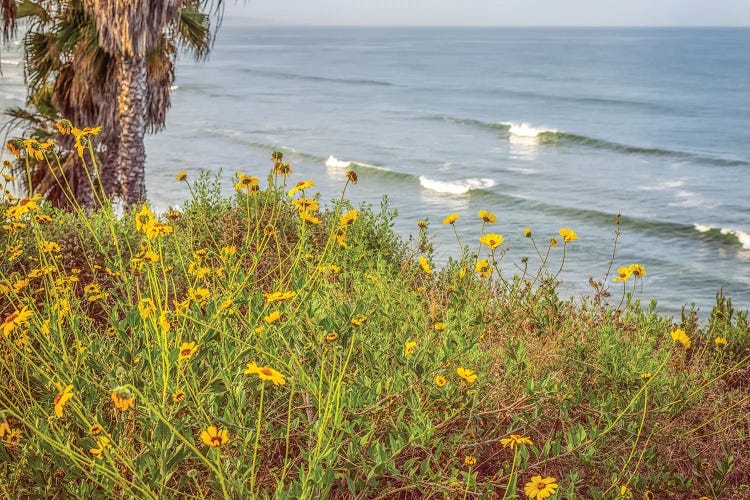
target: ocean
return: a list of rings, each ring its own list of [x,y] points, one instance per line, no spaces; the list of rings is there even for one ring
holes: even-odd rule
[[[660,311],[677,315],[684,304],[696,303],[705,321],[719,288],[742,310],[750,306],[750,29],[679,28],[380,28],[260,27],[225,18],[208,61],[200,62],[181,55],[165,132],[147,138],[147,182],[150,198],[159,210],[181,205],[189,193],[173,178],[183,168],[193,180],[201,169],[225,172],[224,188],[231,193],[231,175],[237,171],[265,178],[273,149],[281,150],[293,166],[289,184],[313,178],[324,202],[338,197],[348,168],[356,170],[361,180],[346,193],[355,204],[369,202],[377,208],[386,194],[389,208],[399,211],[393,228],[405,238],[416,234],[418,220],[429,220],[437,264],[461,253],[451,227],[440,223],[449,213],[461,214],[456,226],[461,242],[475,251],[482,224],[476,213],[481,209],[495,212],[498,222],[485,229],[503,234],[510,249],[503,262],[508,274],[524,255],[535,263],[535,254],[522,230],[528,226],[542,245],[562,227],[573,228],[580,238],[568,245],[560,292],[565,295],[590,295],[589,276],[600,281],[610,265],[616,214],[623,214],[614,268],[634,262],[646,265],[647,275],[635,290],[644,303],[655,297]],[[22,104],[24,93],[17,46],[3,49],[0,107]],[[609,283],[616,304],[622,285]],[[562,256],[560,247],[552,252],[553,268]]]

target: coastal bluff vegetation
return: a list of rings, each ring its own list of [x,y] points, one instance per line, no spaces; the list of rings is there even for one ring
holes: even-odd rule
[[[30,177],[23,198],[5,190],[26,173],[7,162],[3,164],[0,243],[0,495],[9,498],[533,498],[578,498],[697,499],[750,498],[750,365],[750,329],[745,312],[735,311],[730,300],[718,292],[715,307],[705,319],[687,307],[679,318],[661,316],[654,300],[647,305],[649,270],[636,262],[620,262],[615,248],[621,227],[613,220],[613,257],[607,269],[591,269],[591,294],[566,300],[558,292],[560,272],[586,227],[562,228],[556,234],[504,233],[502,212],[446,213],[444,220],[418,222],[410,239],[399,238],[392,229],[395,213],[386,206],[351,205],[346,193],[367,187],[355,170],[348,171],[339,198],[324,202],[315,192],[315,180],[286,185],[292,167],[278,151],[271,155],[271,170],[236,173],[232,195],[222,193],[219,176],[177,174],[188,202],[159,215],[146,202],[120,211],[108,201],[92,144],[101,130],[60,122],[62,140],[75,144],[96,208],[78,205],[56,154],[56,140],[13,139],[6,145],[21,163],[44,162],[67,203],[64,211],[36,193]],[[453,230],[457,240],[453,259],[438,263],[430,234]],[[468,217],[480,217],[483,229],[470,241],[460,241],[455,227]],[[528,253],[515,263],[504,259],[509,244]]]

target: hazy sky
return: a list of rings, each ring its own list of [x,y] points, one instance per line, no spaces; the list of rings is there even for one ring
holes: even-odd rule
[[[561,25],[584,26],[656,26],[712,25],[750,26],[750,0],[493,0],[225,0],[227,8],[225,19],[229,23],[234,16],[248,17],[285,24],[338,25],[502,25],[537,26]]]

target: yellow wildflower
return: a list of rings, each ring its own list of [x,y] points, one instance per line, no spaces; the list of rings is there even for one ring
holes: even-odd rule
[[[554,494],[558,487],[556,483],[556,479],[551,477],[542,478],[541,476],[533,476],[530,482],[526,483],[524,490],[526,495],[533,500],[543,500]]]
[[[248,192],[248,193],[260,190],[259,185],[260,179],[254,176],[245,175],[241,173],[237,173],[238,180],[235,184],[235,189],[239,191],[240,190],[244,190]]]
[[[677,342],[680,342],[684,347],[686,349],[690,348],[691,345],[691,341],[684,330],[680,329],[677,329],[673,331],[672,330],[671,335],[672,339]]]
[[[441,375],[438,375],[434,378],[434,382],[436,386],[441,388],[446,385],[447,381],[445,377]]]
[[[425,273],[429,275],[433,272],[430,266],[428,261],[424,256],[420,256],[418,260],[420,266]]]
[[[271,381],[275,385],[285,385],[286,381],[284,377],[281,373],[270,367],[266,366],[259,368],[255,362],[247,363],[247,367],[243,374],[247,375],[256,374],[263,381]]]
[[[445,330],[447,326],[446,323],[438,322],[433,325],[434,330],[437,331],[443,331]]]
[[[408,357],[413,354],[415,350],[417,345],[417,341],[407,341],[405,344],[403,351],[403,355],[407,357]]]
[[[144,298],[139,301],[138,307],[140,315],[142,319],[147,319],[154,312],[156,308],[154,303],[151,298]]]
[[[357,210],[351,210],[345,214],[341,217],[339,222],[339,226],[343,227],[348,226],[355,222],[357,218],[358,212]]]
[[[288,196],[293,196],[296,192],[301,191],[303,191],[315,185],[315,183],[311,180],[307,180],[303,182],[299,182],[288,192]]]
[[[182,390],[176,390],[172,395],[172,402],[176,404],[181,402],[185,399],[186,395],[186,393]]]
[[[578,238],[576,233],[572,230],[564,227],[559,230],[559,234],[563,239],[564,242],[568,242],[577,240]]]
[[[155,220],[155,214],[150,210],[146,204],[143,204],[139,212],[135,215],[136,227],[136,231],[145,231],[145,227]]]
[[[358,314],[351,319],[351,324],[356,327],[361,326],[364,322],[366,320],[366,316],[362,314]]]
[[[322,223],[322,221],[318,218],[313,215],[308,211],[300,211],[299,215],[301,219],[312,224],[316,224],[317,225]]]
[[[115,407],[123,411],[127,410],[135,407],[135,399],[133,395],[130,390],[124,387],[118,387],[111,393],[111,397],[114,403]]]
[[[469,369],[466,369],[462,367],[456,367],[456,371],[459,377],[466,381],[468,383],[474,383],[479,376],[473,371]]]
[[[17,204],[10,207],[6,210],[6,217],[19,221],[26,214],[40,209],[40,206],[36,203],[42,199],[41,194],[36,194],[31,197],[22,198],[18,200]],[[19,229],[25,227],[22,225],[18,227]]]
[[[281,313],[277,310],[272,312],[268,315],[263,318],[264,320],[267,324],[271,324],[277,321],[281,317]]]
[[[490,233],[486,234],[480,238],[480,242],[486,245],[489,249],[493,250],[503,244],[504,239],[501,234]]]
[[[636,278],[643,278],[646,274],[646,270],[644,266],[640,264],[630,264],[629,269],[631,274]]]
[[[56,386],[58,390],[58,394],[54,397],[53,404],[55,413],[58,418],[62,418],[63,414],[63,409],[66,403],[74,396],[73,389],[73,383],[63,387],[63,385],[57,382]]]
[[[181,170],[175,177],[176,181],[180,182],[186,180],[187,176],[187,172],[185,170]]]
[[[58,243],[57,243],[53,241],[42,241],[40,247],[41,251],[46,253],[53,252],[57,253],[61,252],[61,248]]]
[[[89,450],[91,454],[92,454],[97,458],[101,459],[104,455],[104,451],[110,446],[110,440],[107,436],[103,436],[96,440],[96,447]]]
[[[508,438],[502,438],[500,441],[503,447],[508,447],[512,449],[517,445],[533,445],[532,440],[528,437],[523,436],[515,434],[511,434]]]
[[[235,255],[237,251],[237,247],[233,245],[228,245],[230,246],[223,246],[220,252],[222,258],[227,258]]]
[[[178,358],[178,362],[184,359],[188,359],[193,356],[198,349],[198,347],[195,342],[188,342],[182,344],[180,348]]]
[[[155,220],[153,220],[144,226],[144,232],[149,239],[152,239],[168,235],[173,233],[173,228],[170,226],[162,223]]]
[[[444,217],[443,224],[454,224],[459,217],[459,214],[450,214],[450,215],[445,218]]]
[[[71,132],[75,138],[75,147],[79,157],[83,158],[83,154],[85,146],[88,145],[88,141],[87,137],[99,134],[101,131],[102,127],[100,126],[95,128],[87,127],[81,130],[75,127],[72,128]]]
[[[523,234],[526,238],[530,238],[532,236],[532,232],[531,228],[527,227],[526,226],[523,230]]]
[[[229,441],[228,433],[226,429],[219,429],[215,426],[210,426],[205,430],[201,432],[200,436],[202,441],[207,445],[211,447],[219,447],[225,444]]]
[[[631,274],[631,271],[629,267],[620,267],[617,272],[619,274],[614,278],[613,282],[626,282],[629,278]]]
[[[727,345],[727,339],[724,337],[718,336],[714,339],[715,345]]]
[[[468,466],[472,466],[476,465],[477,461],[476,457],[472,455],[466,455],[464,458],[464,463]]]
[[[308,211],[314,211],[319,209],[319,205],[314,199],[304,198],[292,200],[292,204],[301,212]]]
[[[292,290],[285,292],[275,292],[268,294],[263,294],[267,301],[269,303],[277,301],[282,301],[290,299],[296,296],[296,292]]]
[[[477,262],[475,266],[475,270],[480,276],[485,278],[490,276],[492,272],[492,269],[489,263],[486,259],[482,259]]]
[[[16,310],[5,318],[2,325],[2,330],[4,335],[7,336],[17,328],[26,325],[32,315],[31,311],[27,310],[26,306],[22,306],[21,310]]]
[[[495,223],[496,221],[496,215],[491,212],[484,210],[479,210],[478,215],[479,218],[485,223]]]

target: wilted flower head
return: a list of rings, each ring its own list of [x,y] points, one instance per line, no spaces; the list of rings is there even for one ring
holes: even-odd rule
[[[56,123],[56,127],[61,134],[66,135],[71,133],[73,128],[73,127],[72,123],[68,120],[66,119],[62,119]]]

